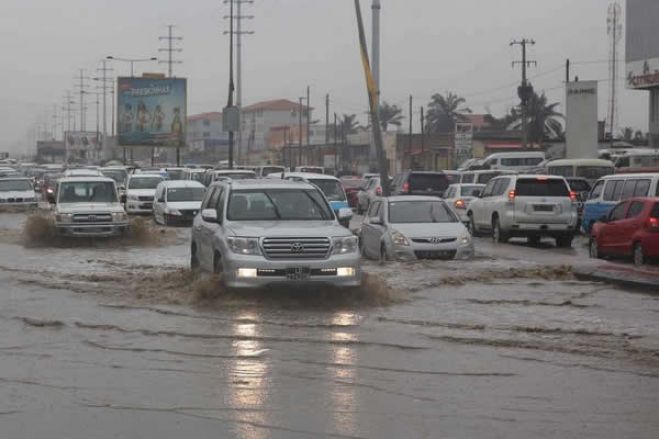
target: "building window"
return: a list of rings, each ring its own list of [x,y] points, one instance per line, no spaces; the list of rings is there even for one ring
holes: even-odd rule
[[[203,125],[206,126],[210,126],[210,121],[208,120],[203,120]]]
[[[204,132],[203,135],[204,138],[209,138],[210,136],[210,132]]]

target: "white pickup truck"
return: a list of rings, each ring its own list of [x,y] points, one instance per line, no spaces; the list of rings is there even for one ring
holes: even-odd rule
[[[49,200],[53,206],[56,229],[60,235],[75,237],[102,237],[117,236],[128,230],[129,222],[125,211],[118,198],[115,183],[112,179],[103,177],[68,177],[58,180],[56,193],[51,196]]]

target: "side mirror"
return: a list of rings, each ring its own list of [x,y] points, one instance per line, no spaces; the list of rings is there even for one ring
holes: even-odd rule
[[[215,209],[203,209],[201,213],[202,218],[205,222],[212,223],[218,223],[218,219],[217,212]]]
[[[339,208],[337,217],[338,215],[339,220],[350,218],[354,215],[353,214],[352,209],[348,208]]]
[[[369,223],[373,225],[382,225],[382,219],[379,217],[372,217],[370,218],[369,219]]]
[[[607,215],[604,215],[600,217],[598,221],[604,223],[608,223],[609,221],[609,219]]]
[[[120,197],[120,201],[122,204],[126,204],[127,200],[127,196],[126,194],[122,194]]]

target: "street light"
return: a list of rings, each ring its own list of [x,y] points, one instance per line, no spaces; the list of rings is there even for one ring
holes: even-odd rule
[[[131,77],[134,77],[134,63],[139,62],[146,62],[157,61],[158,59],[157,57],[145,58],[122,58],[111,56],[107,56],[106,59],[116,61],[129,62],[131,67]]]

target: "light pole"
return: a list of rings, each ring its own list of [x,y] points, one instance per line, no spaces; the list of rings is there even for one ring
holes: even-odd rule
[[[129,75],[134,78],[134,63],[144,62],[148,62],[157,61],[158,59],[157,57],[145,58],[123,58],[111,56],[106,56],[106,59],[116,61],[126,62],[130,63],[131,74]]]

